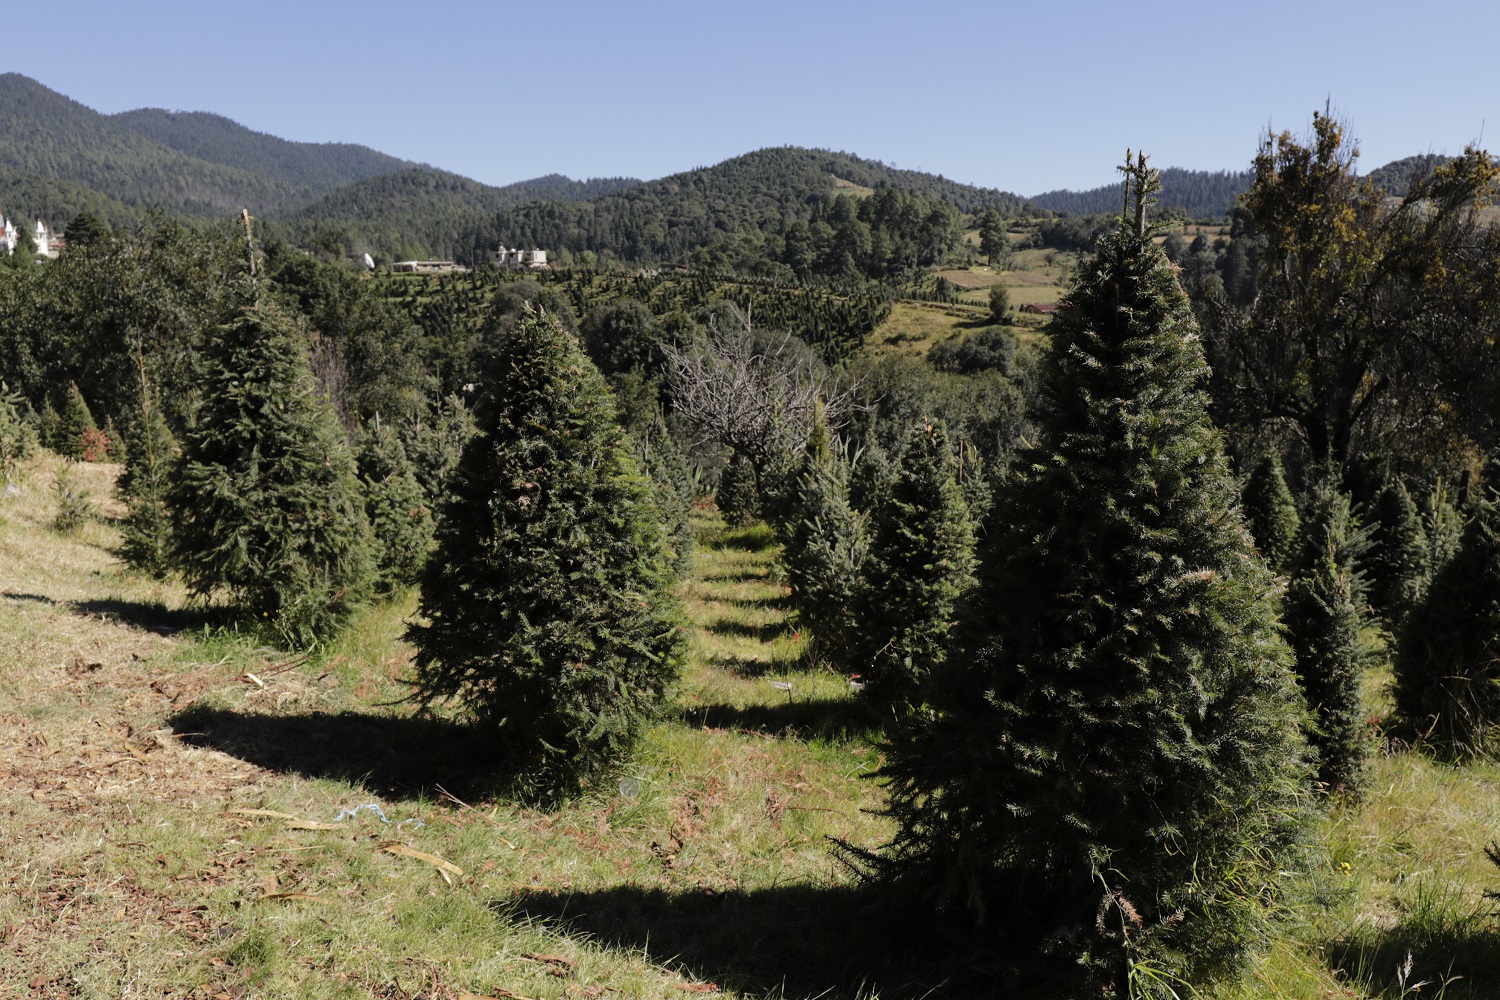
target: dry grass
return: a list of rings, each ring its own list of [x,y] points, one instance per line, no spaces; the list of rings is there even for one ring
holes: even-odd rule
[[[6,652],[0,707],[0,997],[418,997],[677,997],[702,989],[748,997],[972,996],[989,988],[942,986],[962,966],[915,947],[911,931],[884,938],[845,873],[829,860],[828,836],[876,846],[890,834],[871,773],[880,763],[865,716],[840,677],[805,666],[765,529],[730,530],[702,511],[696,569],[682,589],[694,626],[694,654],[672,717],[655,726],[622,782],[549,813],[486,792],[484,751],[444,719],[414,719],[400,703],[410,652],[399,636],[413,596],[369,610],[336,644],[312,657],[290,657],[185,608],[182,590],[129,576],[111,554],[115,529],[102,521],[69,538],[53,533],[46,459],[34,464],[26,493],[0,506],[0,647]],[[1365,801],[1327,812],[1307,889],[1245,981],[1214,994],[1222,999],[1500,995],[1500,950],[1482,890],[1500,882],[1482,850],[1500,828],[1500,765],[1442,766],[1409,751],[1380,757]],[[102,501],[115,469],[91,465],[81,471]],[[1381,706],[1385,674],[1370,675],[1371,706]],[[1405,986],[1396,974],[1411,954]]]

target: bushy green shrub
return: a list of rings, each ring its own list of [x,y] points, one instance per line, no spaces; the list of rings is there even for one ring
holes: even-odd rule
[[[671,593],[673,554],[652,489],[615,418],[615,404],[602,377],[571,335],[548,317],[529,314],[486,362],[476,404],[477,432],[469,441],[451,480],[451,495],[438,525],[436,549],[422,578],[420,618],[407,632],[416,649],[415,700],[424,707],[451,700],[495,739],[499,770],[521,790],[545,798],[573,793],[621,762],[659,707],[685,656],[679,606]]]
[[[898,831],[885,853],[854,859],[922,902],[975,920],[989,946],[1020,966],[1060,977],[1057,996],[1123,996],[1148,969],[1194,985],[1240,967],[1285,868],[1284,848],[1298,837],[1307,776],[1300,697],[1278,621],[1274,587],[1243,526],[1221,442],[1206,413],[1206,369],[1190,308],[1173,270],[1142,224],[1120,227],[1083,266],[1055,323],[1043,374],[1040,438],[991,514],[984,562],[963,637],[930,687],[930,705],[891,738],[884,772]]]
[[[306,336],[270,303],[246,307],[205,344],[202,401],[195,424],[184,434],[181,459],[169,497],[173,520],[172,561],[197,596],[223,591],[245,611],[275,627],[291,644],[308,645],[326,637],[370,590],[373,577],[369,531],[351,449],[331,406],[318,393],[306,357]]]
[[[65,458],[56,469],[53,487],[56,503],[53,528],[59,532],[69,534],[76,532],[87,523],[97,518],[98,512],[97,507],[77,473],[75,460]]]

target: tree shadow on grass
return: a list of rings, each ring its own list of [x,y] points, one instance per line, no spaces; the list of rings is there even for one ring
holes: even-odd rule
[[[841,741],[869,735],[877,729],[877,720],[867,705],[854,699],[821,699],[797,700],[784,703],[740,707],[722,704],[683,708],[680,714],[685,723],[702,727],[775,736],[788,735],[805,740]]]
[[[117,599],[96,599],[70,602],[68,606],[74,613],[84,617],[96,617],[120,622],[136,628],[161,634],[170,634],[187,629],[199,628],[212,624],[223,624],[234,619],[229,609],[216,608],[170,609],[158,602],[135,602]]]
[[[1489,913],[1476,911],[1461,918],[1439,921],[1435,927],[1418,920],[1409,920],[1394,927],[1375,929],[1364,926],[1349,936],[1327,943],[1323,949],[1330,967],[1344,979],[1374,997],[1394,999],[1406,997],[1442,997],[1446,1000],[1489,1000],[1500,995],[1500,935]]]
[[[356,712],[275,715],[193,706],[171,717],[168,722],[185,744],[222,752],[270,770],[312,778],[331,778],[359,785],[371,793],[387,799],[411,799],[434,794],[439,785],[461,798],[481,799],[495,793],[505,786],[492,745],[471,727],[442,719],[376,715]]]
[[[657,888],[622,886],[588,892],[535,892],[490,904],[507,920],[584,938],[597,945],[639,953],[695,983],[715,982],[723,989],[752,995],[829,1000],[861,1000],[878,995],[883,998],[994,997],[1017,995],[996,965],[976,958],[971,947],[937,937],[929,913],[906,913],[893,917],[875,905],[877,899],[864,889],[791,886],[723,893],[686,891],[673,893]]]
[[[792,633],[794,627],[783,619],[760,624],[747,623],[727,618],[721,618],[705,625],[706,631],[719,635],[741,637],[767,643]]]

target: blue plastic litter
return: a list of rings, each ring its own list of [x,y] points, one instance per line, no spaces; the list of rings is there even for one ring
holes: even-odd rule
[[[390,825],[394,822],[387,817],[378,803],[368,803],[341,811],[332,821],[336,823],[354,818],[359,812],[367,810],[374,813],[382,823]],[[411,824],[418,826],[425,826],[424,822],[418,818],[413,817],[394,824],[400,827]]]

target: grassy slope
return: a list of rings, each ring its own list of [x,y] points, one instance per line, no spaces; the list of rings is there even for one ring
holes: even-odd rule
[[[860,899],[828,854],[826,835],[877,845],[888,833],[869,774],[879,760],[842,678],[802,669],[765,529],[729,531],[704,511],[694,576],[682,586],[695,631],[693,663],[678,693],[678,714],[653,729],[626,784],[547,814],[485,795],[482,763],[443,719],[414,720],[397,704],[409,652],[398,638],[411,598],[369,612],[336,646],[310,658],[286,657],[252,637],[193,623],[180,590],[126,576],[110,553],[115,529],[102,522],[69,539],[51,532],[50,459],[33,464],[26,492],[0,505],[0,639],[9,667],[0,679],[0,996],[393,997],[679,997],[709,985],[752,997],[972,996],[940,985],[956,969],[904,959],[900,943],[873,937]],[[1327,816],[1311,890],[1247,980],[1222,998],[1398,997],[1398,967],[1414,953],[1407,986],[1428,979],[1419,996],[1437,996],[1442,977],[1459,974],[1447,997],[1495,996],[1500,961],[1480,890],[1500,882],[1481,850],[1500,827],[1500,767],[1445,768],[1409,752],[1380,759],[1366,803]],[[393,841],[455,865],[458,873],[382,848]],[[83,466],[93,488],[105,497],[114,467]],[[392,825],[367,810],[334,824],[342,810],[377,803]],[[271,810],[324,828],[243,810]],[[1371,674],[1375,709],[1384,677]]]

